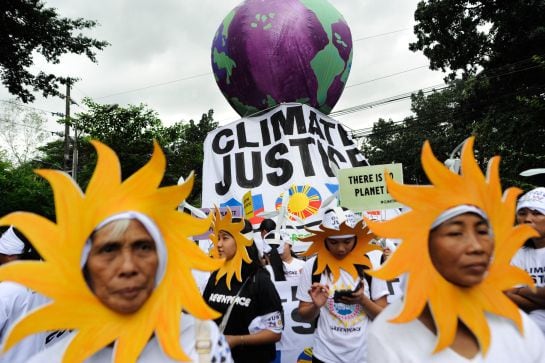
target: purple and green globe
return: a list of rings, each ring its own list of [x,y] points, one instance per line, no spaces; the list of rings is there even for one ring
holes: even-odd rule
[[[212,46],[212,66],[217,84],[228,101],[241,116],[247,116],[282,103],[295,102],[307,104],[326,114],[330,113],[343,91],[350,71],[352,60],[352,42],[350,29],[341,14],[325,0],[247,0],[230,12],[219,27],[215,35]]]

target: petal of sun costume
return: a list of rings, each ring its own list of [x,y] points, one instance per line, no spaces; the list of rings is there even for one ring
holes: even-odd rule
[[[388,191],[397,201],[409,207],[410,211],[386,222],[367,221],[370,228],[378,236],[403,240],[395,252],[380,269],[370,273],[386,281],[407,273],[406,293],[401,311],[391,322],[396,323],[406,323],[418,318],[427,304],[430,309],[436,327],[437,337],[434,353],[444,350],[453,343],[460,319],[477,339],[481,353],[485,356],[490,345],[490,330],[485,316],[486,312],[506,318],[515,324],[519,332],[523,333],[522,316],[517,306],[502,292],[519,284],[534,286],[532,280],[526,272],[509,264],[513,255],[534,232],[530,227],[522,225],[514,226],[516,199],[521,191],[516,188],[508,188],[502,196],[499,174],[499,156],[490,160],[487,176],[483,175],[473,155],[473,138],[469,138],[463,148],[461,162],[461,175],[453,173],[435,158],[428,142],[424,144],[422,155],[422,165],[432,185],[414,186],[398,184],[385,172]],[[452,284],[442,277],[433,266],[428,249],[429,234],[433,222],[447,209],[463,204],[475,206],[486,213],[495,239],[493,258],[486,275],[482,282],[475,286],[466,288]]]
[[[84,195],[67,173],[51,170],[38,170],[37,174],[48,180],[53,190],[56,212],[56,223],[32,213],[14,212],[0,219],[0,225],[12,224],[28,237],[45,261],[21,262],[0,267],[0,280],[10,280],[24,285],[52,299],[51,303],[31,313],[11,330],[2,349],[7,350],[27,335],[47,330],[72,329],[76,334],[63,356],[63,362],[82,361],[104,347],[115,341],[115,362],[134,362],[154,333],[165,355],[177,360],[189,360],[179,344],[181,310],[201,319],[214,319],[220,315],[206,305],[191,274],[192,269],[212,271],[220,267],[223,261],[206,256],[189,237],[207,231],[212,219],[198,219],[175,210],[178,204],[188,196],[192,188],[193,178],[181,185],[159,187],[165,171],[166,163],[164,154],[156,143],[150,161],[122,183],[119,160],[113,150],[100,142],[91,141],[98,154],[97,166]],[[166,246],[167,260],[164,275],[150,297],[136,313],[125,315],[114,312],[101,303],[89,288],[84,278],[80,262],[84,245],[97,225],[109,217],[127,211],[134,211],[144,214],[154,221],[162,234]]]

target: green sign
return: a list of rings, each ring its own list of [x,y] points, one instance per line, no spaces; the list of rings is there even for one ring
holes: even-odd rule
[[[387,172],[398,182],[403,183],[403,179],[402,164],[386,164],[344,169],[338,170],[338,177],[340,189],[340,205],[355,211],[364,211],[385,209],[398,208],[403,206],[394,200],[387,192],[384,173]]]

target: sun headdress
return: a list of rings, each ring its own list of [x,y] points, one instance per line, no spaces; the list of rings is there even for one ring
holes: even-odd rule
[[[532,279],[526,272],[510,264],[511,258],[527,239],[536,233],[527,225],[514,226],[516,198],[522,192],[516,188],[508,188],[502,196],[499,174],[499,157],[494,157],[490,160],[486,179],[474,158],[473,147],[474,138],[470,137],[462,149],[461,166],[461,175],[452,172],[435,158],[428,142],[424,144],[421,157],[423,168],[432,185],[410,186],[397,183],[385,172],[388,192],[399,202],[409,207],[410,211],[386,222],[367,221],[371,230],[380,237],[399,238],[403,241],[383,266],[370,274],[385,281],[408,273],[407,289],[401,313],[391,321],[395,323],[405,323],[418,318],[427,304],[430,309],[437,330],[437,340],[434,353],[446,348],[453,343],[459,319],[470,329],[477,339],[483,355],[487,352],[490,342],[490,333],[484,312],[493,313],[513,321],[522,334],[522,321],[518,307],[502,292],[518,284],[533,285]],[[472,287],[460,287],[449,282],[438,273],[431,261],[428,248],[429,234],[433,223],[443,212],[460,205],[469,205],[477,207],[487,215],[495,241],[493,256],[487,275],[480,283]]]
[[[333,276],[333,282],[337,281],[340,276],[341,269],[350,274],[354,279],[358,279],[358,271],[355,265],[360,265],[372,268],[371,262],[366,254],[370,251],[380,249],[380,247],[370,243],[375,236],[369,232],[369,230],[362,220],[357,221],[352,211],[344,211],[338,207],[333,210],[325,213],[323,221],[319,230],[307,229],[312,235],[299,240],[303,242],[313,242],[303,256],[310,257],[317,254],[317,267],[313,274],[318,275],[328,269]],[[329,238],[351,237],[356,236],[356,243],[354,249],[350,252],[341,260],[337,259],[326,247],[325,240]]]
[[[182,185],[159,187],[165,171],[166,163],[164,154],[156,142],[150,161],[122,183],[119,160],[114,151],[98,141],[91,141],[99,156],[96,167],[85,194],[65,172],[50,170],[37,170],[36,173],[48,180],[53,190],[56,212],[56,223],[34,213],[14,212],[0,219],[0,225],[15,225],[32,243],[46,261],[26,261],[5,265],[0,268],[0,279],[18,282],[52,299],[52,302],[32,312],[14,326],[5,340],[4,351],[12,347],[27,335],[48,330],[72,329],[75,335],[63,356],[63,362],[83,361],[115,340],[114,362],[135,362],[154,333],[165,355],[177,360],[189,360],[179,342],[180,326],[180,314],[183,309],[199,319],[215,319],[220,315],[206,305],[191,274],[192,269],[211,271],[218,268],[222,261],[207,257],[189,237],[202,233],[210,227],[211,219],[199,219],[175,209],[189,195],[193,184],[193,176]],[[155,222],[165,242],[167,256],[164,274],[152,294],[141,308],[133,314],[120,314],[103,305],[86,284],[81,267],[81,257],[86,242],[97,225],[113,215],[131,211],[143,214]]]
[[[231,281],[234,275],[239,282],[242,282],[242,276],[241,271],[243,262],[250,264],[252,261],[248,253],[246,248],[252,245],[253,241],[240,232],[244,229],[245,223],[243,219],[238,222],[232,222],[232,214],[229,208],[223,219],[218,209],[216,206],[214,214],[213,231],[209,238],[213,242],[214,246],[211,251],[212,256],[216,258],[219,257],[218,248],[218,237],[220,231],[224,231],[230,234],[234,238],[236,245],[236,251],[234,256],[230,260],[226,260],[217,272],[215,283],[217,284],[220,279],[224,276],[226,276],[226,283],[229,290],[231,289]]]

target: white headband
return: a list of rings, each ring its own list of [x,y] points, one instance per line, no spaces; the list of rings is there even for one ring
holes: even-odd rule
[[[23,253],[24,249],[24,243],[15,233],[11,225],[8,230],[1,235],[0,240],[0,253],[6,255],[18,255]]]
[[[517,213],[521,208],[526,208],[537,211],[545,215],[545,188],[541,187],[532,190],[527,193],[520,198],[517,207]]]
[[[139,221],[154,240],[158,257],[158,263],[155,282],[155,286],[157,286],[164,276],[166,270],[167,256],[165,243],[159,229],[153,221],[147,216],[138,212],[130,211],[113,215],[101,222],[94,230],[95,232],[108,224],[117,220],[132,219]],[[80,262],[81,266],[83,267],[87,261],[92,243],[91,239],[88,239],[84,247]]]
[[[323,217],[322,226],[329,229],[333,229],[340,230],[340,225],[344,222],[348,226],[353,229],[357,224],[358,220],[355,214],[350,210],[344,210],[340,207],[337,207],[325,213]],[[338,235],[330,236],[327,238],[336,239],[353,237],[357,234],[353,233],[353,234]]]
[[[439,215],[432,224],[430,230],[435,228],[446,221],[457,216],[467,213],[471,213],[476,214],[480,216],[488,222],[488,218],[484,212],[480,209],[474,206],[470,205],[461,205],[448,209]]]

